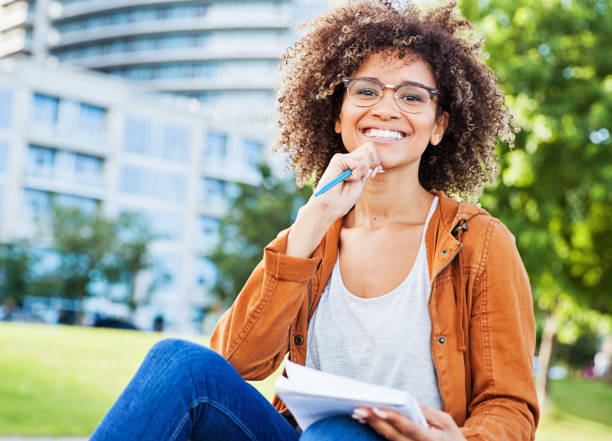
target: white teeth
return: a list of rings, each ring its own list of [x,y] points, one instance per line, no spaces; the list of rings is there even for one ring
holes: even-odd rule
[[[374,138],[397,139],[395,140],[401,139],[405,136],[400,132],[391,130],[381,129],[367,129],[364,133],[367,137]]]

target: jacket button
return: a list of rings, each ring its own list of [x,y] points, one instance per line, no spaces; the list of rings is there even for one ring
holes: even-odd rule
[[[304,342],[304,337],[301,335],[296,335],[294,338],[294,343],[297,345],[302,345]]]
[[[438,339],[438,343],[441,344],[445,344],[446,340],[445,337],[439,337]]]
[[[445,249],[443,250],[442,250],[441,254],[444,255],[446,255],[448,251],[449,250]]]

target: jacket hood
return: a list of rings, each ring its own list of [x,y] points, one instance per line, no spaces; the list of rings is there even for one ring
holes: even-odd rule
[[[438,205],[441,218],[441,222],[443,226],[449,233],[453,232],[453,229],[463,221],[467,222],[468,220],[477,215],[481,214],[490,215],[487,211],[473,204],[464,201],[458,202],[451,198],[445,195],[444,191],[433,191],[431,192],[439,197]]]

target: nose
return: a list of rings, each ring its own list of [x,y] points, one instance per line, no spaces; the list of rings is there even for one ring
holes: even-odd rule
[[[393,89],[385,88],[382,92],[382,97],[378,103],[373,107],[372,112],[374,115],[378,116],[382,119],[386,120],[394,118],[398,118],[401,116],[400,111],[395,100],[395,93]]]

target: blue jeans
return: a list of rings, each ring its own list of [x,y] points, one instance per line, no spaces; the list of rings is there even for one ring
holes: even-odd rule
[[[285,419],[253,386],[249,385],[223,357],[208,348],[184,340],[167,339],[158,343],[151,349],[137,372],[124,391],[93,433],[89,441],[174,441],[178,440],[209,441],[259,440],[263,441],[326,440],[381,440],[369,427],[362,425],[348,417],[335,417],[317,422],[301,435]]]

